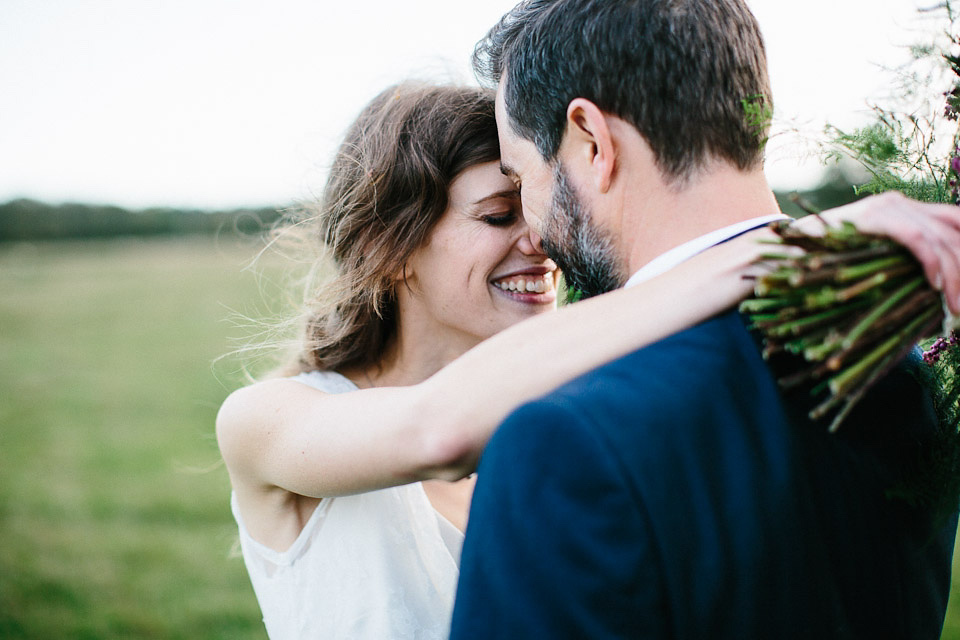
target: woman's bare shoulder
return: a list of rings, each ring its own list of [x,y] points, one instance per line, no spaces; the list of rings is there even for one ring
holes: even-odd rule
[[[281,436],[284,423],[283,417],[288,411],[314,403],[321,402],[327,393],[314,387],[291,378],[262,380],[236,390],[225,399],[218,412],[216,420],[216,434],[221,453],[228,468],[243,467],[254,454],[268,444],[268,440]]]

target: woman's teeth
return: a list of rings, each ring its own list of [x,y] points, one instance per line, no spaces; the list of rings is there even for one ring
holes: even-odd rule
[[[493,285],[505,291],[512,291],[522,293],[543,293],[554,289],[554,282],[553,273],[548,273],[541,276],[517,276],[493,282]]]

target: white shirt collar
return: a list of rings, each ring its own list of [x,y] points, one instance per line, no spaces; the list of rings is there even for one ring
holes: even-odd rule
[[[699,253],[713,246],[751,229],[759,227],[775,220],[788,218],[784,214],[778,213],[741,221],[713,231],[688,241],[661,254],[649,262],[632,275],[626,283],[624,287],[630,287],[661,274]]]

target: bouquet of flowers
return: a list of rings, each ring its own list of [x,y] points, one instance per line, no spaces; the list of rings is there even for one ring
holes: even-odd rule
[[[755,282],[755,296],[740,306],[763,336],[765,358],[783,351],[801,356],[809,365],[779,380],[785,390],[811,384],[813,394],[824,398],[811,412],[811,418],[819,419],[833,413],[830,431],[835,431],[860,397],[921,339],[937,334],[943,324],[945,315],[940,295],[931,289],[919,265],[905,249],[888,239],[860,233],[849,223],[841,227],[828,227],[822,236],[809,235],[784,222],[774,226],[779,244],[800,247],[806,252],[798,257],[785,253],[769,253],[763,259],[774,262],[774,268]]]

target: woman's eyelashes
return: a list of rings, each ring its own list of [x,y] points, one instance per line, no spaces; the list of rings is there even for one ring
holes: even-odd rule
[[[513,211],[509,211],[505,212],[488,214],[481,216],[481,220],[486,224],[499,227],[512,225],[517,219],[517,213]]]

